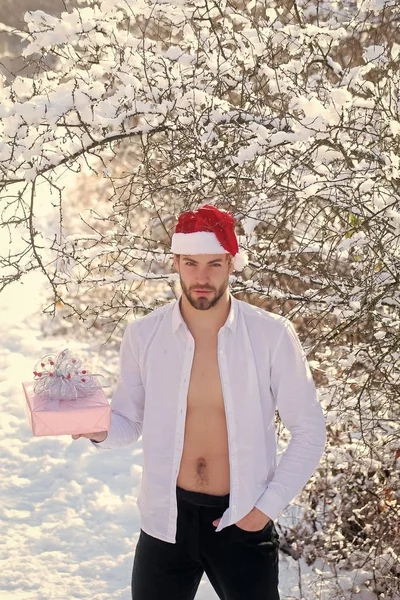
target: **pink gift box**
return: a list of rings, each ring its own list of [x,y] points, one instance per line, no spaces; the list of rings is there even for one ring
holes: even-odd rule
[[[110,430],[111,412],[110,405],[102,389],[97,390],[93,395],[73,400],[60,400],[57,408],[57,402],[46,402],[44,397],[36,395],[33,390],[33,382],[24,382],[22,385],[25,393],[27,414],[34,436],[45,436],[66,435],[101,432]]]

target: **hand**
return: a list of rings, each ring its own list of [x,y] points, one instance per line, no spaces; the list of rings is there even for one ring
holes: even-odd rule
[[[261,511],[255,506],[248,514],[236,523],[239,528],[248,531],[259,531],[265,527],[267,523],[271,520],[266,514]],[[213,521],[213,525],[218,526],[221,519],[220,518]]]
[[[107,438],[108,432],[106,431],[104,432],[91,433],[83,434],[75,434],[71,436],[74,440],[78,439],[82,437],[93,440],[97,442],[101,442],[105,440]]]

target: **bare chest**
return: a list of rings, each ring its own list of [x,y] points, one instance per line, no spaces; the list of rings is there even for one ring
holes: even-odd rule
[[[224,405],[218,360],[217,343],[209,344],[203,344],[199,343],[195,350],[190,379],[187,401],[187,405],[188,409],[195,409],[199,408],[209,411],[219,411],[224,408]]]
[[[230,483],[228,441],[225,409],[218,361],[217,344],[216,339],[214,343],[205,343],[197,342],[195,350],[188,392],[184,445],[180,468],[177,483],[185,489],[219,495],[223,495],[229,492]]]

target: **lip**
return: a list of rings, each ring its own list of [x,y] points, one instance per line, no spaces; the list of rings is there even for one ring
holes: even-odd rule
[[[202,294],[202,295],[206,294],[210,294],[211,292],[211,290],[203,290],[199,289],[201,290],[194,290],[193,289],[194,293],[198,294]]]

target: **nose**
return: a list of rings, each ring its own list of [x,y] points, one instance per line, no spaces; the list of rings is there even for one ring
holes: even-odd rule
[[[209,273],[207,268],[203,268],[199,267],[196,278],[199,285],[204,285],[209,283]]]

